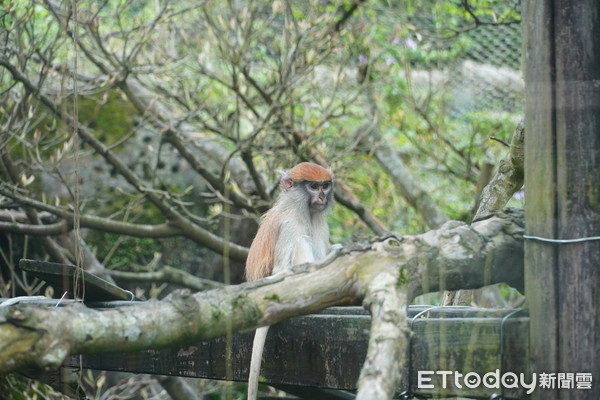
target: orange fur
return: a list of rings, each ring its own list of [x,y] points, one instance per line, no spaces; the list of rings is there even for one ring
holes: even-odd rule
[[[316,164],[308,162],[304,162],[297,165],[289,171],[289,175],[293,181],[297,182],[306,181],[327,181],[332,180],[332,172]]]
[[[246,263],[246,277],[248,281],[254,281],[271,275],[274,265],[274,254],[278,233],[278,227],[274,225],[277,223],[272,216],[272,213],[268,212],[262,217],[258,231],[251,245]]]

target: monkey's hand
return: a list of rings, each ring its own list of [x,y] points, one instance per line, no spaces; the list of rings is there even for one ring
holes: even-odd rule
[[[334,245],[330,246],[329,251],[325,257],[325,258],[320,261],[316,264],[319,268],[329,264],[334,261],[337,257],[341,255],[343,251],[343,246],[340,244],[332,244]]]
[[[339,244],[332,244],[334,245],[330,246],[328,254],[329,253],[336,252],[336,253],[341,252],[339,251],[343,249],[343,245]]]

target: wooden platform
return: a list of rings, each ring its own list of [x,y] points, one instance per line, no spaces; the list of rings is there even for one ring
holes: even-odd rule
[[[528,364],[528,315],[526,311],[507,309],[482,309],[466,307],[409,306],[409,325],[412,332],[407,375],[410,387],[397,388],[417,395],[441,397],[457,396],[487,398],[499,393],[508,399],[525,399],[524,389],[491,389],[481,385],[476,389],[456,386],[454,379],[448,379],[444,388],[442,375],[429,374],[431,388],[418,387],[418,371],[454,371],[464,374],[474,372],[482,376],[489,372],[525,374]],[[349,398],[343,391],[354,391],[366,355],[371,321],[370,315],[361,307],[333,307],[316,314],[294,318],[273,326],[267,339],[261,375],[266,383],[283,388],[304,398],[337,399]],[[247,381],[253,335],[253,331],[234,334],[231,339],[230,377],[226,367],[227,342],[225,338],[201,342],[184,347],[126,353],[73,356],[65,362],[65,366],[105,370],[226,380]],[[124,306],[135,307],[138,301],[132,301],[131,293],[85,272],[87,306],[100,309]],[[70,286],[74,270],[72,266],[37,261],[21,260],[21,268],[56,285]],[[56,306],[57,299],[32,299],[35,303]],[[73,300],[64,300],[61,305],[68,305]]]
[[[481,375],[498,369],[502,373],[508,371],[516,373],[524,372],[528,362],[528,319],[525,312],[512,310],[485,310],[468,307],[437,307],[409,306],[410,315],[413,319],[410,361],[410,392],[419,395],[449,395],[487,398],[502,391],[481,387],[476,390],[463,387],[459,389],[449,379],[446,389],[442,390],[441,376],[432,375],[433,390],[417,388],[417,371],[457,371],[463,373],[476,372]],[[286,385],[290,391],[305,392],[310,387],[343,390],[354,390],[366,353],[371,317],[360,307],[334,307],[317,314],[294,318],[274,326],[270,330],[263,360],[261,375],[266,383],[277,386]],[[226,339],[220,339],[197,343],[187,347],[127,353],[90,355],[82,356],[81,361],[85,368],[225,380],[247,381],[253,331],[232,335],[231,377],[226,377]],[[523,389],[504,390],[504,398],[524,399]],[[67,364],[75,367],[80,365],[80,359],[76,355]]]

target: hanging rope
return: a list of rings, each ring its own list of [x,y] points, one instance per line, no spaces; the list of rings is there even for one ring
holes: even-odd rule
[[[73,205],[74,210],[73,225],[74,246],[76,269],[73,278],[73,294],[74,298],[83,300],[85,296],[85,288],[83,274],[83,252],[80,228],[81,199],[80,190],[80,141],[78,129],[78,86],[77,82],[78,62],[78,17],[77,0],[72,0],[72,21],[73,25],[71,30],[72,34],[74,57],[73,56],[72,79],[73,104],[72,111],[72,119],[73,123],[72,130],[72,136],[74,163],[74,180],[75,178],[73,197],[74,204]]]
[[[72,137],[74,164],[74,180],[75,178],[73,197],[73,236],[74,242],[73,246],[76,266],[73,276],[73,298],[78,299],[83,301],[85,297],[85,285],[83,271],[83,251],[80,227],[81,207],[81,202],[80,181],[81,177],[80,170],[80,142],[78,120],[78,84],[77,80],[78,64],[78,15],[77,0],[72,0],[71,4],[72,18],[72,35],[74,56],[71,76],[72,78],[72,94],[73,98],[72,113]],[[82,359],[80,354],[79,359],[79,370],[76,393],[79,393],[81,389],[83,368]]]

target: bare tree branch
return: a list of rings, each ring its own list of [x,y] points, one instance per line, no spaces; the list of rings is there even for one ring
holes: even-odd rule
[[[0,149],[0,164],[5,170],[10,180],[15,184],[19,181],[20,174],[10,157],[5,146],[4,148]],[[49,237],[43,236],[40,239],[41,243],[53,259],[58,262],[64,263],[68,263],[68,260],[58,244],[54,243],[56,242]],[[43,226],[36,209],[32,207],[25,207],[24,209],[30,224],[38,226]],[[0,62],[3,60],[0,56]],[[33,228],[37,230],[42,228]]]
[[[64,233],[72,228],[74,215],[72,211],[62,207],[54,206],[33,199],[18,193],[4,184],[0,184],[0,194],[12,199],[17,203],[50,213],[65,220],[54,224],[40,225],[31,225],[20,223],[12,223],[6,222],[0,224],[0,231],[29,234],[37,236],[56,235]],[[112,219],[83,214],[80,218],[81,227],[94,229],[106,232],[121,234],[137,237],[163,238],[183,235],[183,231],[175,226],[167,223],[155,225],[147,224],[138,224],[120,221],[116,221]],[[63,230],[57,229],[63,226]]]
[[[333,32],[340,32],[343,26],[349,18],[353,17],[352,16],[360,6],[360,5],[367,0],[354,0],[348,8],[344,10],[343,15],[337,20],[333,26]]]
[[[199,278],[182,270],[168,266],[164,266],[156,271],[142,272],[130,272],[111,270],[108,272],[113,278],[140,281],[163,282],[179,285],[190,289],[194,291],[203,291],[217,288],[221,288],[224,286],[222,283],[205,279]]]
[[[430,228],[436,228],[442,226],[449,219],[441,209],[435,203],[427,191],[417,183],[416,179],[400,158],[387,143],[383,142],[381,133],[378,127],[372,124],[368,124],[360,129],[361,139],[364,145],[368,150],[373,152],[382,168],[388,173],[400,193],[425,221]]]
[[[92,134],[90,130],[84,126],[77,124],[78,132],[82,140],[86,142],[124,177],[133,187],[141,193],[169,219],[169,225],[175,226],[188,237],[214,251],[222,254],[225,244],[223,239],[193,223],[173,207],[164,196],[149,188],[137,177],[133,171],[129,168]],[[27,91],[37,98],[57,116],[63,116],[52,100],[38,90],[21,71],[7,61],[5,57],[0,56],[0,65],[5,67],[12,75],[14,79],[22,83]],[[233,243],[228,244],[230,256],[234,259],[244,261],[247,255],[247,248]]]

